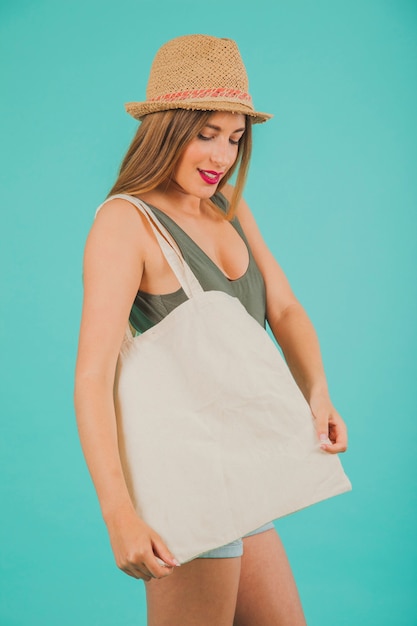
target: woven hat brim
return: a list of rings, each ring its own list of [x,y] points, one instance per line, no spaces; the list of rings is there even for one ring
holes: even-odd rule
[[[125,104],[126,111],[133,117],[139,120],[147,114],[174,109],[199,110],[204,111],[222,111],[245,114],[251,117],[254,124],[258,123],[262,123],[273,117],[271,114],[255,111],[250,107],[240,102],[220,101],[216,102],[210,101],[191,101],[171,102],[130,102]]]

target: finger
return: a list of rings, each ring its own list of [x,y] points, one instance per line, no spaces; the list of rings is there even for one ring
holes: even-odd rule
[[[134,577],[139,580],[143,580],[146,582],[148,582],[154,579],[154,577],[152,576],[146,575],[143,573],[139,573]]]
[[[328,417],[326,416],[324,417],[320,417],[315,419],[315,426],[316,430],[319,440],[324,442],[328,439],[329,435],[329,424]]]
[[[157,572],[155,572],[151,565],[149,563],[149,559],[146,559],[146,561],[144,561],[138,565],[135,566],[136,570],[142,575],[147,577],[151,579],[159,577]]]
[[[173,571],[173,567],[166,564],[161,560],[156,557],[153,552],[149,552],[149,553],[145,555],[142,562],[134,565],[134,568],[151,579],[157,579],[162,578],[168,575]]]
[[[157,556],[154,557],[158,565],[166,570],[173,570],[174,568],[175,567],[168,564]]]
[[[343,452],[347,450],[348,444],[348,435],[347,430],[344,426],[339,424],[338,426],[331,426],[330,431],[330,437],[331,443],[337,447],[337,452]]]
[[[174,571],[174,567],[167,564],[158,557],[152,555],[151,559],[148,563],[148,568],[153,578],[158,579],[163,578],[169,575]]]
[[[140,578],[144,576],[151,577],[152,575],[148,570],[144,564],[143,560],[138,558],[130,558],[125,560],[121,563],[118,563],[118,567],[125,573],[135,578]]]
[[[152,540],[152,544],[155,558],[160,566],[172,568],[173,567],[179,567],[180,565],[179,561],[173,556],[164,543],[160,538]]]
[[[326,452],[330,453],[331,454],[336,454],[345,452],[347,449],[347,442],[341,442],[331,443],[331,442],[327,444],[321,444],[321,448]]]
[[[327,446],[332,445],[333,442],[330,439],[327,434],[323,433],[320,433],[319,435],[320,447],[324,450]]]
[[[151,575],[147,574],[141,570],[137,568],[135,569],[124,569],[123,567],[122,571],[131,577],[132,577],[138,580],[141,579],[148,582],[149,581],[153,578]]]
[[[129,559],[120,568],[126,573],[136,578],[143,578],[149,579],[154,577],[153,571],[152,573],[147,566],[147,560],[144,554],[141,558],[137,555]]]

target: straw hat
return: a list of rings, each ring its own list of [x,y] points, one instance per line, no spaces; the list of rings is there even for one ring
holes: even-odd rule
[[[253,123],[260,123],[270,119],[272,115],[255,111],[248,90],[248,80],[246,70],[240,55],[237,45],[233,40],[204,35],[187,35],[170,40],[159,49],[152,64],[146,94],[147,99],[143,102],[130,102],[125,105],[127,112],[135,118],[140,120],[145,114],[172,109],[187,109],[211,111],[228,111],[248,115],[253,118]]]

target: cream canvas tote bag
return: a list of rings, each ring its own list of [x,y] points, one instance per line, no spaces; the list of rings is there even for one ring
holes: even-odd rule
[[[141,335],[134,336],[128,328],[119,356],[114,391],[120,451],[127,485],[138,514],[161,535],[176,558],[183,563],[202,553],[237,539],[270,521],[348,490],[351,486],[338,457],[320,450],[310,409],[274,342],[262,326],[250,316],[238,299],[219,291],[204,291],[183,258],[174,240],[145,203],[134,197],[122,194],[113,197],[123,198],[134,204],[149,222],[167,260],[188,298],[161,321]]]

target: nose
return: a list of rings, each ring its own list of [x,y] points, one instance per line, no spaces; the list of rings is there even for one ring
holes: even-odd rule
[[[213,142],[212,147],[211,160],[219,169],[223,169],[229,166],[231,160],[234,156],[233,151],[233,147],[228,140],[222,140],[221,141],[219,137],[217,141]]]

